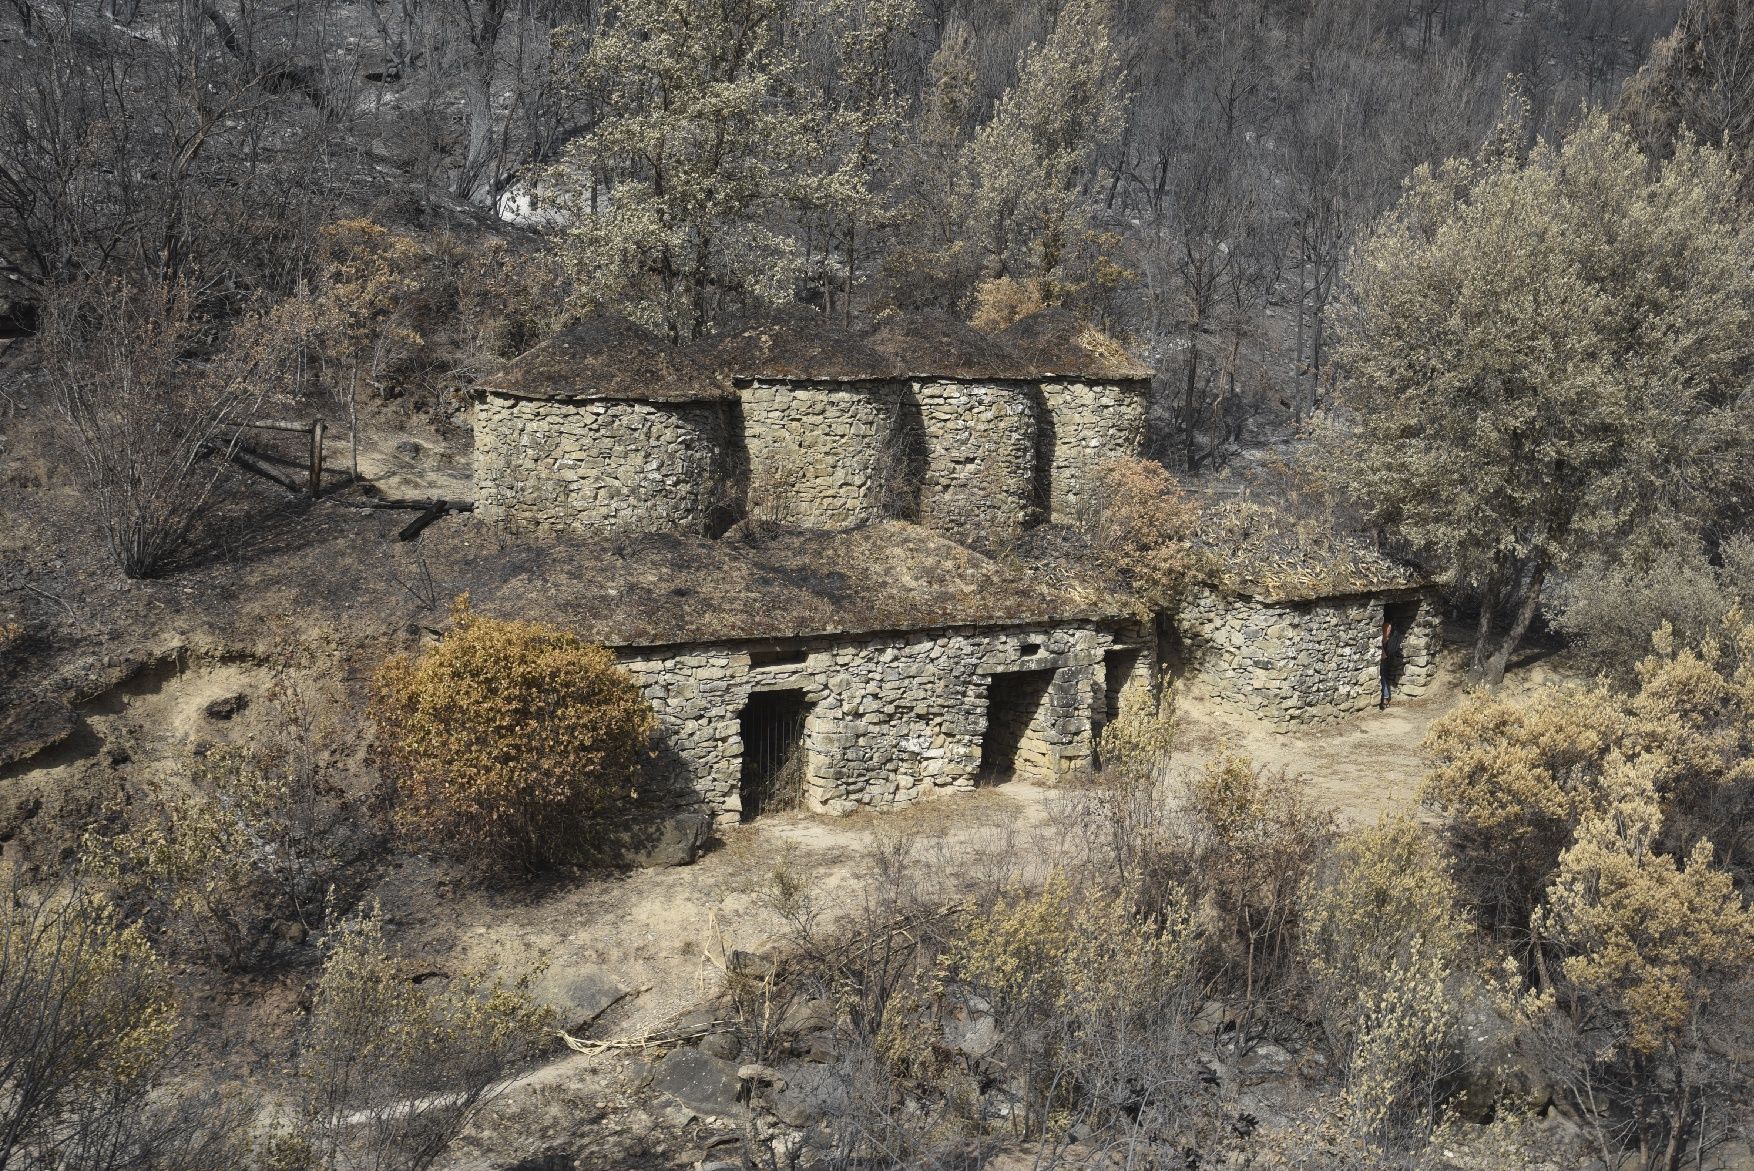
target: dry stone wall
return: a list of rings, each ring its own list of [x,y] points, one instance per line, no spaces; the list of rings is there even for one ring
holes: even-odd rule
[[[741,390],[744,435],[749,471],[747,514],[756,518],[808,528],[834,530],[850,528],[882,517],[901,471],[895,438],[902,384],[881,382],[804,382],[758,380]]]
[[[489,393],[476,402],[476,514],[484,519],[526,529],[705,530],[721,500],[726,448],[724,408],[712,402],[574,401],[531,399]]]
[[[1441,616],[1435,595],[1411,590],[1377,596],[1356,596],[1301,602],[1268,602],[1204,589],[1195,591],[1176,617],[1194,684],[1214,698],[1238,703],[1266,718],[1285,723],[1321,721],[1364,710],[1377,702],[1380,682],[1380,646],[1385,604],[1414,603],[1418,606],[1401,642],[1402,669],[1395,693],[1404,696],[1421,695],[1435,675]]]
[[[1140,455],[1145,442],[1148,382],[1117,384],[1048,378],[1040,385],[1044,408],[1038,439],[1038,463],[1047,470],[1046,507],[1050,521],[1076,524],[1089,493],[1094,470],[1106,461]]]
[[[1105,704],[1104,655],[1114,636],[1093,623],[996,629],[963,627],[808,644],[799,663],[753,664],[749,647],[734,644],[627,650],[619,656],[657,712],[661,730],[657,771],[677,801],[702,803],[734,818],[741,814],[742,743],[739,716],[755,691],[797,690],[811,707],[805,720],[806,808],[831,812],[909,803],[935,791],[972,789],[977,784],[987,728],[989,691],[994,676],[1024,670],[1051,670],[1053,678],[1027,730],[1032,755],[1018,760],[1025,775],[1056,776],[1090,763]]]
[[[930,380],[913,384],[923,456],[918,508],[919,522],[979,548],[1001,543],[1016,535],[1028,524],[1035,510],[1035,466],[1037,439],[1036,387],[1031,383]]]

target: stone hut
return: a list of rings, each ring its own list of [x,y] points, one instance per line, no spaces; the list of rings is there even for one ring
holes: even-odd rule
[[[612,647],[653,705],[660,723],[659,782],[678,803],[697,803],[737,821],[787,807],[833,812],[899,804],[1012,776],[1048,780],[1091,763],[1097,732],[1129,688],[1154,686],[1155,646],[1124,602],[1083,593],[1076,598],[915,525],[889,520],[846,532],[816,532],[743,524],[717,542],[670,533],[573,542],[543,551],[545,560],[479,597],[493,610],[558,622]]]
[[[521,355],[482,380],[476,389],[476,515],[517,528],[560,531],[679,529],[704,533],[725,506],[730,407],[735,393],[695,359],[664,345],[647,331],[622,318],[599,313]]]
[[[1088,496],[1092,474],[1103,461],[1138,456],[1144,448],[1152,371],[1110,338],[1065,310],[1045,310],[1021,319],[998,338],[1014,351],[1039,383],[1041,397],[1037,433],[1037,468],[1040,504],[1051,522],[1077,523]]]
[[[792,321],[744,330],[709,342],[701,358],[737,388],[741,406],[743,452],[747,467],[745,515],[755,519],[825,530],[845,529],[873,521],[898,508],[909,478],[899,439],[904,430],[904,390],[899,365],[847,331],[823,322]]]
[[[1299,532],[1263,508],[1231,506],[1208,533],[1213,569],[1206,583],[1194,589],[1176,616],[1180,666],[1195,686],[1214,698],[1235,703],[1282,724],[1331,720],[1375,706],[1385,669],[1396,697],[1418,697],[1435,677],[1443,614],[1438,593],[1414,568],[1385,556],[1356,538],[1336,533]],[[1383,636],[1385,620],[1391,630],[1386,648]]]
[[[907,439],[918,447],[917,516],[920,523],[977,547],[991,547],[1009,540],[1038,518],[1036,478],[1038,385],[1028,375],[1025,362],[999,341],[945,314],[931,313],[888,317],[867,337],[870,345],[899,366],[908,383],[917,412],[917,433]]]

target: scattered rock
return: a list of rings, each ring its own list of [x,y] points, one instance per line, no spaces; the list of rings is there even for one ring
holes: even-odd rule
[[[1289,1070],[1293,1062],[1293,1057],[1287,1050],[1277,1045],[1267,1042],[1256,1046],[1244,1057],[1243,1064],[1247,1071],[1253,1073],[1279,1074]]]
[[[741,1041],[735,1033],[730,1031],[712,1032],[700,1039],[698,1046],[702,1051],[722,1060],[733,1061],[737,1059],[742,1049]]]
[[[762,979],[773,974],[776,968],[776,961],[770,956],[764,953],[733,949],[727,958],[727,968],[735,974],[756,979]]]
[[[694,1048],[679,1047],[666,1054],[653,1071],[652,1087],[655,1091],[666,1094],[697,1114],[723,1118],[744,1118],[748,1112],[741,1099],[742,1083],[737,1074],[738,1066]]]
[[[534,991],[536,999],[553,1010],[559,1027],[569,1032],[578,1032],[586,1029],[613,1005],[631,993],[605,969],[594,964],[548,971],[538,983]]]
[[[737,1071],[738,1079],[756,1086],[771,1087],[776,1090],[783,1090],[786,1086],[786,1080],[772,1067],[757,1063],[751,1063],[740,1066]]]
[[[208,718],[218,721],[228,721],[249,707],[249,698],[240,692],[215,699],[206,705],[204,712]]]
[[[818,1065],[790,1064],[784,1067],[784,1084],[775,1088],[768,1096],[768,1103],[777,1119],[789,1126],[806,1127],[833,1115],[844,1114],[847,1104],[846,1083],[830,1070]]]
[[[970,996],[960,1003],[953,1004],[941,1018],[942,1043],[945,1047],[970,1057],[981,1058],[991,1053],[998,1043],[998,1032],[988,1002],[980,997]]]
[[[696,860],[710,835],[713,819],[710,813],[689,810],[658,817],[635,820],[616,828],[594,845],[593,852],[603,865],[644,869],[654,869],[688,865]]]
[[[131,762],[131,753],[124,747],[112,747],[107,752],[107,760],[112,767],[121,767]]]
[[[394,449],[397,455],[405,459],[412,460],[418,459],[424,450],[421,444],[412,440],[401,440],[395,444]]]
[[[1190,1024],[1192,1031],[1201,1036],[1223,1036],[1234,1031],[1238,1025],[1239,1015],[1218,1000],[1207,1000]]]
[[[296,945],[302,945],[306,940],[308,932],[304,924],[293,920],[276,920],[271,927],[272,933],[277,937],[289,943]]]

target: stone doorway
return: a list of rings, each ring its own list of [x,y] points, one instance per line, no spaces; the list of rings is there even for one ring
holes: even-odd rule
[[[1111,723],[1119,717],[1124,694],[1138,669],[1142,652],[1134,647],[1108,650],[1104,656],[1104,724]]]
[[[1053,774],[1053,750],[1039,729],[1055,674],[1052,669],[993,674],[988,691],[987,729],[981,744],[980,783],[997,784],[1014,778],[1049,779]]]
[[[808,753],[803,743],[806,723],[811,707],[802,690],[788,689],[753,693],[739,718],[743,750],[740,785],[741,821],[748,822],[765,814],[802,808],[808,769]]]
[[[1419,599],[1409,599],[1401,602],[1385,603],[1383,610],[1385,623],[1389,626],[1390,631],[1386,645],[1382,649],[1383,659],[1382,668],[1384,675],[1392,687],[1400,684],[1405,668],[1404,644],[1406,636],[1418,616],[1420,604]]]

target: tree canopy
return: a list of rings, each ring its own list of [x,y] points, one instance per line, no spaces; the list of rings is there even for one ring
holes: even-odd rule
[[[1496,680],[1533,619],[1547,577],[1611,546],[1633,557],[1674,540],[1707,511],[1748,487],[1747,377],[1754,354],[1754,273],[1748,264],[1750,232],[1736,198],[1738,178],[1724,153],[1687,141],[1661,163],[1645,157],[1630,134],[1603,115],[1592,117],[1559,145],[1543,141],[1524,153],[1521,117],[1514,108],[1494,138],[1476,157],[1421,169],[1354,258],[1340,350],[1345,387],[1326,436],[1333,471],[1377,521],[1407,541],[1457,584],[1477,589],[1483,600],[1474,657],[1475,670]]]

